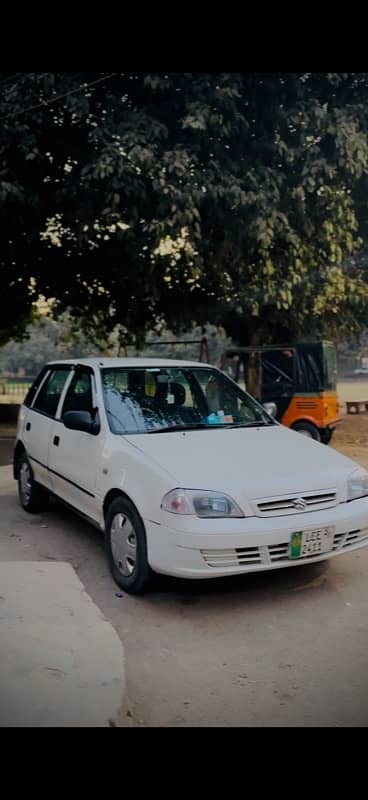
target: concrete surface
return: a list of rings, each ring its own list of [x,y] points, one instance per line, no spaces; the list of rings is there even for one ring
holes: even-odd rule
[[[122,705],[125,689],[125,676],[123,646],[115,631],[89,597],[72,567],[67,563],[13,562],[2,561],[0,568],[0,726],[78,725],[105,726],[112,724]]]
[[[108,572],[101,534],[59,504],[43,515],[28,515],[20,509],[10,466],[0,468],[0,560],[67,561],[73,566],[91,597],[114,627],[124,643],[127,667],[128,707],[119,715],[119,724],[138,726],[232,725],[262,726],[313,725],[336,726],[341,725],[368,726],[368,549],[342,556],[324,564],[283,570],[231,579],[201,582],[160,579],[152,593],[139,598],[120,593]]]

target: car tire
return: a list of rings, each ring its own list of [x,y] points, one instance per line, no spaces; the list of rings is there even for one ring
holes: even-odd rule
[[[142,519],[133,504],[127,498],[121,497],[112,501],[107,510],[105,521],[105,534],[107,554],[111,573],[117,585],[128,593],[137,594],[147,590],[153,577],[153,573],[149,566],[147,558],[147,548],[145,528]]]
[[[29,513],[37,513],[47,508],[49,500],[49,492],[37,483],[34,479],[33,471],[25,452],[19,456],[17,463],[18,487],[19,500],[23,509]]]
[[[311,438],[319,442],[321,441],[321,435],[319,430],[316,426],[311,423],[304,421],[300,421],[295,423],[292,427],[293,430]]]
[[[332,438],[333,434],[334,431],[329,429],[324,429],[320,431],[321,442],[324,444],[328,445],[330,442]]]

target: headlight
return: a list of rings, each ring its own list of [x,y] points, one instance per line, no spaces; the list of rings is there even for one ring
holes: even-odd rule
[[[174,489],[164,496],[161,506],[163,510],[176,514],[193,515],[204,518],[244,517],[244,514],[234,500],[226,495],[215,491],[209,491],[181,489]]]
[[[362,469],[358,469],[348,478],[347,485],[347,501],[349,501],[366,496],[368,496],[368,473]]]

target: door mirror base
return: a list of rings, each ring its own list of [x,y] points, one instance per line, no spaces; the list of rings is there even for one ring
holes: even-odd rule
[[[88,411],[68,411],[63,416],[61,421],[62,421],[65,427],[71,430],[82,431],[95,435],[99,433],[100,429],[100,425],[97,412],[94,419]]]

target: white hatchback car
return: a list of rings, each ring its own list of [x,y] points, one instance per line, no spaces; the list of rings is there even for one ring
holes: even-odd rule
[[[20,410],[14,456],[14,476],[18,481],[21,506],[28,512],[41,511],[51,492],[105,532],[107,551],[112,574],[118,585],[131,593],[145,589],[153,572],[188,578],[210,578],[312,563],[368,545],[368,473],[348,458],[275,422],[258,403],[219,370],[200,363],[170,360],[106,358],[49,363],[34,382]]]

